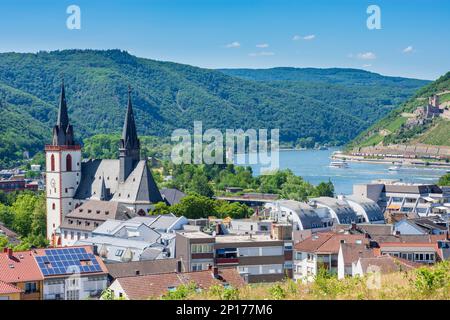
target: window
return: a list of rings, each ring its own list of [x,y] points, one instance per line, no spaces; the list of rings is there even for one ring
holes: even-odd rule
[[[65,229],[64,234],[64,239],[67,239],[67,232]]]
[[[52,153],[50,161],[51,163],[51,167],[50,171],[55,171],[55,158],[53,154]]]
[[[52,209],[55,210],[55,203],[52,203]]]
[[[191,247],[191,252],[194,253],[211,253],[213,252],[213,248],[212,244],[192,244]]]
[[[33,293],[37,292],[37,284],[34,282],[29,282],[25,284],[25,292],[26,294]]]
[[[119,249],[117,251],[116,249],[115,256],[120,257],[123,255],[124,251],[125,250]]]
[[[71,238],[73,241],[74,237],[74,233],[75,232],[71,231]]]
[[[70,154],[69,153],[66,157],[66,171],[72,171],[72,158]]]

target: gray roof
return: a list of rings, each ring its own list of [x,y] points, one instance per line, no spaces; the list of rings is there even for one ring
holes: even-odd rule
[[[165,232],[168,228],[172,226],[176,221],[180,219],[181,218],[174,215],[160,215],[151,223],[150,228]]]
[[[102,189],[106,188],[114,201],[129,203],[139,202],[142,203],[155,203],[163,201],[160,193],[145,160],[139,161],[124,183],[119,183],[120,160],[103,159],[105,160],[88,160],[81,163],[81,180],[74,198],[79,199],[100,199],[102,195]]]
[[[316,202],[316,203],[329,208],[336,213],[338,219],[338,223],[349,223],[357,221],[357,214],[346,201],[335,198],[327,197],[320,197],[316,198],[312,198],[311,201]]]
[[[92,245],[97,244],[95,245],[103,244],[110,245],[118,247],[127,248],[132,248],[137,249],[142,251],[151,246],[151,243],[145,241],[133,240],[122,238],[107,236],[103,236],[99,235],[101,236],[96,236],[90,237],[86,239],[81,239],[77,241],[75,245]]]
[[[179,190],[174,188],[162,188],[160,191],[163,198],[169,205],[173,205],[179,203],[183,197],[184,198],[186,195],[186,194]]]
[[[436,185],[432,184],[428,185],[424,184],[423,185],[415,184],[386,184],[384,187],[383,191],[385,192],[394,193],[402,193],[421,194],[438,193],[442,193],[442,189],[440,188]]]
[[[277,202],[282,206],[288,208],[293,211],[296,212],[301,222],[304,229],[310,229],[320,227],[322,227],[324,222],[315,209],[309,205],[305,203],[293,200],[281,200]]]
[[[381,209],[378,204],[374,201],[368,198],[360,196],[355,195],[351,195],[349,196],[345,196],[345,199],[355,202],[361,206],[364,210],[368,216],[369,222],[376,221],[384,221],[384,215]]]
[[[131,262],[113,263],[106,263],[105,265],[108,270],[109,275],[113,278],[127,277],[131,276],[142,275],[155,274],[160,273],[175,272],[177,268],[177,259],[159,259],[157,260],[152,260]]]

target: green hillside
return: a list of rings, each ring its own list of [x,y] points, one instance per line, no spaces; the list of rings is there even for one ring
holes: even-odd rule
[[[119,50],[66,50],[50,52],[40,52],[36,54],[6,53],[0,54],[0,100],[2,104],[0,135],[2,144],[0,151],[0,167],[19,159],[25,149],[32,154],[41,149],[50,137],[51,126],[55,120],[61,78],[64,74],[71,121],[75,126],[75,133],[80,140],[95,134],[120,132],[125,111],[127,86],[132,85],[137,124],[139,134],[166,137],[176,128],[192,128],[194,119],[202,121],[204,129],[213,127],[221,129],[232,128],[280,128],[281,142],[292,142],[300,138],[311,137],[315,142],[339,144],[346,143],[388,112],[427,82],[420,80],[385,77],[360,70],[346,69],[308,69],[302,76],[301,80],[260,81],[227,75],[222,71],[204,69],[180,64],[139,58]]]
[[[450,100],[450,96],[448,92],[450,89],[450,72],[448,72],[435,81],[417,91],[415,95],[385,117],[357,136],[347,147],[351,149],[358,147],[374,146],[380,143],[384,145],[403,143],[420,143],[434,145],[450,146],[450,121],[447,119],[437,118],[430,122],[419,126],[409,127],[405,125],[411,113],[418,108],[426,105],[429,97],[435,94],[439,95],[441,104]]]

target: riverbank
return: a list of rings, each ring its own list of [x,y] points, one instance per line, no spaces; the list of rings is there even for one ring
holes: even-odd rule
[[[331,159],[338,160],[344,160],[352,162],[368,163],[381,164],[387,164],[391,165],[395,164],[399,164],[407,166],[418,167],[436,168],[443,169],[450,169],[450,163],[435,160],[431,161],[424,160],[418,159],[410,159],[390,157],[388,158],[367,158],[363,156],[358,156],[341,153],[336,153],[331,156]]]

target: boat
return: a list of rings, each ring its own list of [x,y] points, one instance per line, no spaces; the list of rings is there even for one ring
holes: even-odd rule
[[[336,168],[348,168],[348,163],[343,160],[335,160],[330,162],[329,167]]]
[[[399,171],[401,168],[401,164],[396,164],[398,165],[390,166],[388,169],[388,171]]]

